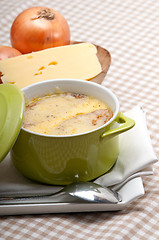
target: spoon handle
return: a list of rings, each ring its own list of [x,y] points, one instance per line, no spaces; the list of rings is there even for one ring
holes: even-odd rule
[[[57,202],[57,198],[62,197],[64,195],[66,195],[66,193],[60,190],[60,191],[57,192],[52,194],[39,195],[31,196],[17,197],[19,196],[4,197],[0,197],[0,205],[9,204],[18,204],[35,203],[42,203]]]

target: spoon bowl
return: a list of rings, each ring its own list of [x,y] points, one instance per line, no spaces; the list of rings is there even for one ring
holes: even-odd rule
[[[78,183],[73,183],[69,185],[66,186],[63,190],[64,190],[72,196],[88,201],[94,202],[105,203],[117,203],[121,201],[121,198],[117,192],[110,189],[106,187],[102,187],[101,185],[91,182],[76,182]]]

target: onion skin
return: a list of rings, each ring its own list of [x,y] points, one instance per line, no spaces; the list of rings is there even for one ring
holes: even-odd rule
[[[11,43],[13,47],[17,49],[22,53],[28,53],[45,49],[53,47],[61,46],[70,44],[70,33],[69,26],[65,18],[58,12],[53,9],[45,7],[34,7],[27,9],[20,13],[16,18],[13,23],[11,27],[10,36]],[[41,12],[47,15],[49,11],[49,13],[53,14],[53,20],[51,17],[42,15]]]
[[[21,55],[22,55],[22,53],[16,49],[8,46],[0,46],[0,60],[4,60],[9,58],[14,57]]]

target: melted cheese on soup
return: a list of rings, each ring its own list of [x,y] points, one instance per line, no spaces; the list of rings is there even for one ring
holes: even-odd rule
[[[67,93],[58,93],[50,95],[39,98],[33,99],[26,104],[26,108],[24,118],[23,127],[31,131],[44,134],[53,135],[69,135],[81,133],[89,131],[97,128],[101,126],[107,122],[113,115],[112,111],[109,108],[106,104],[99,100],[89,96],[79,94]]]

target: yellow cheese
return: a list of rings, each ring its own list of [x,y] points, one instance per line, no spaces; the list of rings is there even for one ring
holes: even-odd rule
[[[0,61],[0,66],[1,78],[3,83],[12,83],[17,85],[20,89],[30,84],[50,79],[64,78],[68,78],[83,79],[88,80],[98,75],[101,71],[101,66],[96,55],[97,51],[96,47],[92,44],[88,43],[82,43],[78,44],[70,45],[60,47],[52,48],[40,51],[22,55],[12,58]]]

